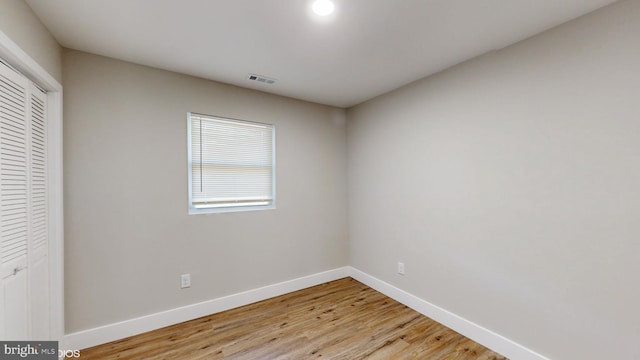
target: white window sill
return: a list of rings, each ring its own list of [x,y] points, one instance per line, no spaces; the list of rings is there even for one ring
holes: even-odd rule
[[[233,212],[258,211],[263,210],[271,210],[276,209],[275,203],[270,205],[246,206],[239,206],[217,207],[189,207],[189,215],[208,214],[224,213]]]

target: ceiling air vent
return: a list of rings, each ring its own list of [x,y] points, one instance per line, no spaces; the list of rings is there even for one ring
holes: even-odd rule
[[[249,74],[247,78],[249,80],[258,82],[268,84],[270,85],[275,83],[277,80],[275,79],[266,77],[261,75],[253,74]]]

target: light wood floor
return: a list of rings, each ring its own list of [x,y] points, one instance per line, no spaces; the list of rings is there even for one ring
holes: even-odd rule
[[[470,359],[496,360],[505,358],[364,285],[351,278],[345,278],[260,302],[81,351],[81,360],[100,359],[244,359],[248,360],[269,359],[343,359],[347,360],[366,359],[441,359],[453,360]]]

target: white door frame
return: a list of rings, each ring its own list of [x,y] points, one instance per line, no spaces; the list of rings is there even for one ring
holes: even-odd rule
[[[34,82],[47,91],[47,110],[48,132],[47,136],[48,148],[48,179],[49,250],[50,298],[50,332],[51,340],[58,340],[60,348],[65,348],[62,343],[64,334],[64,264],[63,175],[62,169],[63,161],[62,133],[63,111],[63,105],[62,100],[63,86],[4,33],[0,30],[0,56]]]

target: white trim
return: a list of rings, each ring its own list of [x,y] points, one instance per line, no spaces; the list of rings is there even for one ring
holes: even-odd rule
[[[518,360],[549,360],[548,358],[494,332],[420,298],[350,266],[350,272],[351,277],[395,300],[446,326],[470,339],[475,341],[511,359]]]
[[[45,90],[55,92],[62,91],[62,85],[24,51],[3,32],[0,29],[0,56],[10,63],[11,65],[36,83]]]
[[[64,306],[64,234],[63,183],[63,134],[62,121],[63,117],[62,90],[56,92],[52,91],[47,92],[48,110],[48,155],[49,217],[49,238],[51,239],[49,249],[51,296],[51,308],[50,315],[52,338],[62,342],[65,329]]]
[[[64,349],[82,349],[106,343],[219,312],[242,306],[349,276],[463,335],[511,359],[518,360],[549,360],[548,358],[496,333],[409,293],[352,267],[347,266],[239,293],[165,311],[66,335],[64,341]]]
[[[168,326],[238,307],[299,290],[349,276],[349,267],[344,267],[278,283],[255,289],[202,302],[111,324],[66,335],[64,339],[64,349],[83,349]]]
[[[63,118],[62,111],[62,85],[6,35],[4,32],[0,31],[0,56],[14,67],[47,92],[48,149],[49,153],[47,161],[48,165],[49,225],[49,236],[50,242],[49,253],[51,296],[50,312],[51,316],[51,339],[61,341],[64,334],[64,304],[63,241],[64,237],[63,230],[63,212],[62,125]]]

